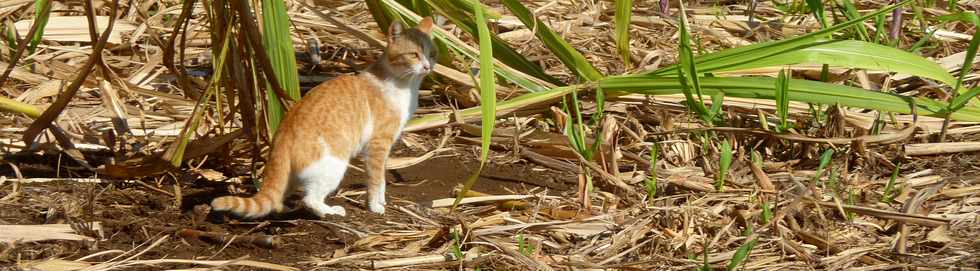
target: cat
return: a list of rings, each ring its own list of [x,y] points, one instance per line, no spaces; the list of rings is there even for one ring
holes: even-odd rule
[[[425,16],[415,28],[406,28],[396,21],[390,25],[387,35],[387,45],[380,59],[355,75],[345,75],[324,82],[312,89],[287,112],[275,136],[266,164],[261,190],[251,198],[227,196],[215,198],[211,203],[212,210],[229,212],[240,217],[253,219],[284,211],[283,200],[289,189],[302,188],[305,193],[301,203],[321,219],[327,215],[347,216],[343,206],[331,206],[324,203],[325,198],[339,186],[351,158],[363,152],[366,170],[368,174],[367,187],[368,208],[374,213],[384,214],[386,202],[385,195],[385,164],[390,151],[406,123],[417,109],[420,81],[434,69],[436,52],[430,36],[433,23],[431,18]]]

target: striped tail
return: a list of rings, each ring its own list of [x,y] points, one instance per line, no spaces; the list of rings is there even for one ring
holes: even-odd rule
[[[263,217],[274,211],[280,213],[283,209],[283,200],[289,182],[290,168],[287,158],[283,156],[271,155],[269,161],[264,172],[264,177],[261,190],[252,197],[248,198],[233,196],[225,196],[216,198],[211,202],[211,206],[214,211],[228,211],[237,216],[245,218],[258,218]]]

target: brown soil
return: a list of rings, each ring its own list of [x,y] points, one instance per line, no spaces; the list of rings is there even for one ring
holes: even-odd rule
[[[273,249],[251,244],[234,243],[226,247],[224,243],[190,238],[170,237],[160,245],[142,255],[142,259],[176,258],[181,259],[233,259],[246,256],[251,260],[283,264],[307,269],[314,258],[329,258],[338,250],[350,245],[358,239],[346,228],[368,233],[397,229],[397,225],[416,223],[415,219],[394,206],[417,210],[437,199],[450,197],[453,188],[466,179],[480,163],[470,154],[454,153],[447,156],[437,157],[407,168],[389,171],[388,208],[383,217],[366,210],[362,193],[348,197],[335,196],[327,200],[331,204],[339,204],[347,208],[347,217],[329,217],[322,220],[300,208],[261,220],[270,222],[265,224],[258,221],[240,221],[214,213],[199,223],[195,222],[194,206],[205,204],[218,195],[228,194],[228,184],[214,181],[196,181],[180,184],[181,201],[178,206],[175,197],[139,184],[118,182],[97,184],[60,181],[23,185],[17,199],[0,207],[0,224],[38,224],[100,222],[103,226],[102,239],[92,243],[53,241],[7,246],[0,256],[0,265],[52,258],[75,259],[97,252],[114,249],[128,251],[140,245],[145,246],[178,230],[193,229],[215,233],[276,235],[282,243]],[[545,170],[521,163],[507,164],[490,164],[473,189],[484,193],[507,194],[522,191],[541,185],[555,192],[567,190],[566,182],[574,181],[573,175]],[[351,169],[337,194],[345,195],[363,191],[365,187],[356,181],[365,176]],[[29,173],[50,173],[47,163],[21,163],[19,167]],[[173,184],[150,185],[173,194]],[[9,182],[0,193],[0,199],[12,192]],[[5,168],[0,174],[10,179],[16,176]],[[239,188],[248,188],[247,194],[255,192],[251,185],[232,185]],[[108,260],[111,256],[90,259],[94,261]],[[33,162],[53,161],[42,159]],[[339,227],[326,222],[336,222]]]

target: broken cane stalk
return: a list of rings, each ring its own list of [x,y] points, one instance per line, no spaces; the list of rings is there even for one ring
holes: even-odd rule
[[[396,259],[376,260],[371,262],[372,269],[380,269],[393,267],[412,266],[416,265],[440,263],[455,261],[458,261],[457,257],[451,253],[443,254],[428,255]],[[479,247],[475,247],[465,252],[462,261],[470,261],[476,258],[479,253]]]

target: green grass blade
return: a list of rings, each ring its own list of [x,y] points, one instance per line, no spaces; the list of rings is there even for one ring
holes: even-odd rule
[[[591,161],[593,154],[592,149],[588,148],[585,139],[585,134],[583,118],[581,112],[580,103],[578,99],[578,93],[577,88],[572,90],[570,95],[571,101],[567,99],[563,99],[563,111],[569,116],[566,120],[565,127],[565,134],[568,139],[573,150],[581,155],[586,160]]]
[[[291,36],[289,18],[283,1],[269,0],[262,0],[263,45],[270,60],[276,77],[281,87],[294,100],[300,99],[298,72],[296,68],[295,52]],[[284,114],[284,108],[280,103],[275,93],[270,86],[267,92],[268,114],[267,118],[269,127],[269,133],[274,135]]]
[[[941,102],[923,98],[916,98],[880,92],[869,91],[858,88],[807,80],[789,79],[788,100],[821,104],[838,104],[844,106],[886,111],[905,114],[910,114],[913,102],[918,114],[939,117],[943,117],[946,104]],[[724,91],[726,96],[743,98],[774,99],[775,78],[750,77],[738,78],[714,77],[701,78],[702,91],[707,95],[711,95],[718,91]],[[620,91],[641,94],[656,95],[677,94],[682,92],[676,78],[662,78],[654,76],[631,75],[629,76],[610,77],[600,81],[600,85],[607,91]],[[967,121],[980,121],[980,108],[967,107],[952,113],[952,119]]]
[[[694,60],[693,50],[691,47],[690,35],[687,26],[687,20],[686,11],[683,4],[681,4],[679,14],[680,21],[678,26],[680,34],[679,59],[681,69],[679,69],[678,78],[687,102],[687,106],[697,114],[704,121],[711,122],[710,114],[704,104],[700,82],[700,74],[698,71],[698,67]]]
[[[732,146],[729,140],[726,139],[721,142],[720,151],[719,170],[716,183],[716,190],[722,193],[724,186],[726,177],[732,163],[733,157],[733,153]]]
[[[564,96],[571,93],[574,87],[557,87],[542,91],[525,94],[499,103],[496,107],[496,113],[499,115],[509,114],[524,108],[549,104],[559,100]],[[431,114],[410,120],[406,126],[406,131],[414,131],[441,126],[454,120],[466,120],[481,116],[482,112],[482,107],[473,107],[451,113],[445,113]]]
[[[822,0],[806,0],[806,3],[809,8],[823,28],[826,28],[828,25],[824,11]]]
[[[489,31],[486,20],[484,16],[483,6],[479,4],[473,5],[478,25],[480,46],[480,80],[481,108],[483,112],[482,125],[482,142],[481,159],[485,161],[488,155],[489,150],[490,140],[494,126],[496,97],[495,86],[495,80],[492,49]]]
[[[910,115],[913,102],[918,114],[943,118],[948,105],[930,99],[909,97],[886,93],[869,91],[858,88],[805,80],[790,79],[787,98],[794,101],[824,104],[837,104],[844,106],[886,111]],[[677,79],[646,75],[627,75],[603,78],[599,83],[602,89],[613,95],[628,93],[651,95],[668,95],[681,93],[682,86],[679,85]],[[702,79],[703,90],[709,95],[724,89],[726,96],[742,98],[774,99],[776,79],[755,77],[737,78],[713,77]],[[497,104],[497,114],[508,114],[527,107],[549,104],[571,93],[573,89],[581,86],[569,86],[548,89],[543,91],[525,94]],[[470,119],[481,116],[481,107],[474,107],[451,113],[430,114],[410,121],[405,129],[411,131],[440,126],[451,122],[452,119]],[[951,119],[963,121],[980,121],[980,108],[966,107],[952,113]]]
[[[518,0],[502,0],[502,2],[515,16],[521,20],[524,25],[530,29],[536,29],[536,35],[552,53],[554,53],[569,70],[573,72],[581,79],[588,81],[595,81],[603,77],[603,76],[585,57],[544,23],[539,20]]]
[[[31,39],[28,49],[29,52],[33,53],[40,42],[42,38],[44,31],[46,25],[49,19],[50,13],[50,0],[35,0],[34,6],[35,10],[35,23],[38,24],[38,28],[34,35]]]
[[[834,152],[833,149],[828,149],[824,151],[820,157],[818,168],[814,177],[814,182],[817,182],[820,178],[821,177],[823,172],[828,165],[830,165],[831,160]]]
[[[645,181],[646,192],[647,190],[648,201],[652,201],[656,197],[658,181],[657,176],[657,169],[656,165],[658,158],[659,150],[658,146],[655,142],[650,149],[650,161],[649,178]]]
[[[898,3],[878,10],[856,19],[825,28],[822,30],[793,38],[771,42],[761,43],[730,49],[708,54],[702,55],[697,58],[695,63],[701,68],[702,72],[712,72],[717,68],[729,66],[742,63],[750,63],[764,59],[776,54],[801,49],[800,47],[825,39],[827,35],[862,22],[879,14],[883,14],[892,10],[900,6],[911,2],[913,0],[905,0]],[[681,66],[677,64],[646,73],[652,75],[676,75]]]
[[[479,74],[480,80],[481,103],[482,117],[481,150],[481,161],[479,169],[468,179],[454,201],[453,210],[463,197],[472,187],[481,173],[489,154],[490,143],[496,117],[496,106],[495,79],[493,61],[493,52],[491,44],[490,34],[484,14],[482,5],[474,5],[474,10],[479,34],[478,38],[480,51],[480,70]]]
[[[388,29],[393,19],[397,14],[388,9],[383,5],[381,4],[380,0],[365,0],[366,5],[374,20],[380,29],[383,33],[387,33]]]
[[[606,98],[605,91],[601,89],[601,86],[597,86],[597,88],[595,91],[595,105],[596,103],[595,112],[590,117],[593,133],[598,135],[603,133],[603,127],[602,123],[604,119],[605,115],[605,104]],[[590,147],[589,153],[592,154],[599,152],[599,148],[602,142],[596,139]]]
[[[842,0],[843,11],[844,15],[850,20],[858,19],[860,15],[857,8],[856,8],[851,0]],[[863,23],[859,23],[854,26],[857,32],[859,37],[862,41],[866,41],[870,40],[867,28]]]
[[[751,252],[754,248],[756,244],[758,239],[754,237],[750,237],[750,239],[744,244],[738,248],[726,268],[727,271],[735,270],[747,259]]]
[[[876,30],[874,38],[872,42],[876,44],[880,44],[884,41],[888,39],[887,35],[885,31],[885,14],[879,14],[874,17],[875,26]]]
[[[957,90],[961,86],[965,76],[971,72],[974,60],[980,45],[980,32],[975,32],[967,49],[967,53],[955,85]],[[945,16],[941,19],[946,20],[953,19],[972,24],[975,26],[980,26],[980,17],[978,17],[976,13],[968,12],[964,12],[954,15]],[[954,97],[950,105],[952,111],[958,110],[967,104],[969,100],[973,99],[977,95],[975,87],[973,90],[958,96]]]
[[[627,71],[632,67],[630,48],[630,36],[629,29],[632,12],[632,0],[615,0],[615,37],[617,48]]]
[[[529,60],[510,46],[496,35],[491,32],[491,41],[493,46],[495,58],[507,65],[512,67],[524,73],[556,85],[565,85],[561,81],[546,73],[543,68]],[[474,36],[478,35],[476,25],[466,12],[472,9],[472,4],[460,8],[460,3],[468,2],[468,0],[424,0],[431,6],[461,29]]]
[[[761,221],[764,225],[765,224],[769,223],[772,219],[774,215],[772,209],[772,208],[769,202],[762,202],[761,205]]]
[[[210,97],[218,92],[219,80],[223,77],[219,76],[212,76],[206,91],[197,102],[189,120],[181,132],[177,145],[168,151],[166,157],[170,157],[170,162],[174,167],[178,167],[182,164],[185,151],[194,133],[196,132],[204,113],[208,110]],[[228,27],[222,44],[220,53],[214,61],[214,74],[219,75],[223,73],[230,43],[231,37],[233,27]]]
[[[950,112],[954,112],[958,111],[966,106],[966,105],[971,99],[980,95],[980,87],[976,87],[971,89],[962,95],[956,97],[953,101],[950,106]]]
[[[724,99],[724,91],[719,91],[711,96],[712,103],[709,112],[708,119],[711,119],[713,121],[721,121],[720,117],[722,116],[721,111],[723,107]]]
[[[914,54],[918,54],[925,48],[932,48],[935,46],[927,46],[927,43],[931,40],[938,28],[937,29],[933,29],[926,33],[915,43],[909,47],[908,51]]]
[[[889,180],[886,185],[884,189],[883,196],[881,201],[885,203],[891,203],[894,198],[897,194],[894,187],[900,170],[901,163],[899,161],[896,165]]]
[[[827,186],[828,188],[835,193],[837,193],[840,191],[839,178],[839,174],[836,169],[832,168],[831,169],[828,177]]]
[[[896,48],[860,41],[850,40],[837,40],[835,41],[817,41],[807,44],[802,44],[796,47],[784,48],[771,47],[773,50],[759,50],[755,53],[764,53],[765,57],[753,59],[732,59],[728,61],[695,62],[700,72],[705,73],[711,72],[716,73],[751,69],[755,68],[803,64],[827,64],[835,66],[873,70],[880,70],[920,76],[937,80],[952,86],[956,83],[956,79],[938,64],[922,57]],[[663,76],[673,76],[677,73],[672,71],[656,74]]]
[[[17,30],[13,27],[4,27],[4,32],[7,44],[10,49],[10,58],[16,58],[15,53],[16,55],[17,41],[17,37],[15,31]]]
[[[785,69],[780,71],[777,80],[775,91],[776,110],[780,121],[780,124],[777,130],[780,132],[784,132],[789,129],[788,117],[789,109],[788,91],[789,87],[789,81]]]

